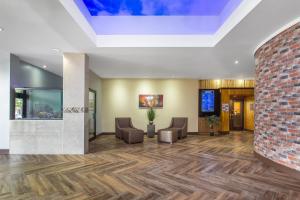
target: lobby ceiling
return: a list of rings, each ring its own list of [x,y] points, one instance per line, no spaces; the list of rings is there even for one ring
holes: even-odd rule
[[[97,36],[100,35],[173,35],[212,35],[216,33],[243,1],[244,0],[150,0],[91,0],[61,0],[62,3],[85,32],[89,32],[81,21],[85,20]],[[75,12],[77,8],[80,12]]]
[[[106,78],[178,78],[201,79],[231,79],[254,78],[254,53],[255,48],[272,34],[283,26],[300,17],[300,0],[264,0],[259,4],[238,23],[213,47],[170,47],[98,47],[74,19],[59,0],[0,0],[0,27],[4,29],[0,34],[0,51],[14,53],[24,60],[41,67],[47,65],[47,70],[62,75],[62,52],[84,52],[88,54],[90,59],[90,68],[101,77]],[[59,48],[59,52],[52,50]],[[117,38],[114,43],[118,44]],[[146,39],[151,42],[151,38]],[[235,61],[240,61],[236,65]],[[132,40],[136,39],[133,35]]]
[[[92,41],[94,42],[97,47],[214,47],[249,13],[263,0],[253,0],[249,1],[243,0],[154,0],[150,1],[146,0],[117,0],[113,1],[109,0],[59,0],[75,21]]]

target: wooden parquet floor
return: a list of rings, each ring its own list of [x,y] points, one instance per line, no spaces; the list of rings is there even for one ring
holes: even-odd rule
[[[289,176],[263,164],[254,157],[252,148],[253,134],[245,132],[239,132],[224,136],[215,137],[203,136],[191,136],[172,145],[166,144],[157,144],[156,139],[145,139],[144,144],[128,145],[112,136],[102,136],[91,143],[91,153],[85,156],[71,155],[12,155],[0,156],[0,199],[12,199],[16,200],[35,199],[57,200],[64,199],[143,200],[159,199],[164,200],[206,200],[215,199],[219,200],[226,199],[259,199],[263,200],[278,199],[300,200],[300,180]]]

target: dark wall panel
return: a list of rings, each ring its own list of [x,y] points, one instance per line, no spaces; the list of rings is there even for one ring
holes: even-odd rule
[[[63,81],[62,77],[52,73],[30,64],[20,60],[17,56],[11,54],[11,84],[11,88],[45,88],[62,89],[63,87]]]
[[[30,64],[25,62],[21,60],[16,56],[12,54],[10,56],[10,119],[14,119],[15,115],[14,113],[15,97],[14,98],[15,92],[15,88],[35,88],[56,89],[63,89],[63,79],[62,77],[52,73]]]

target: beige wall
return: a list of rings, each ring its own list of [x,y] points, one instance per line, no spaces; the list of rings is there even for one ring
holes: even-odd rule
[[[189,122],[188,127],[188,132],[198,132],[198,88],[199,82],[196,80],[161,80],[139,79],[102,79],[102,110],[101,114],[102,122],[102,132],[114,132],[115,117],[131,117],[135,126],[146,131],[147,120],[146,113],[146,109],[139,109],[138,104],[138,98],[139,94],[164,94],[164,105],[163,109],[157,109],[157,118],[155,121],[156,129],[165,128],[170,124],[171,117],[188,117]]]

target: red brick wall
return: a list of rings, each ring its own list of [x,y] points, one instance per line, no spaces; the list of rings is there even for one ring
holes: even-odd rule
[[[256,65],[255,111],[255,136],[254,147],[256,152],[278,163],[300,171],[300,23],[298,23],[273,38],[258,49],[255,55]]]

